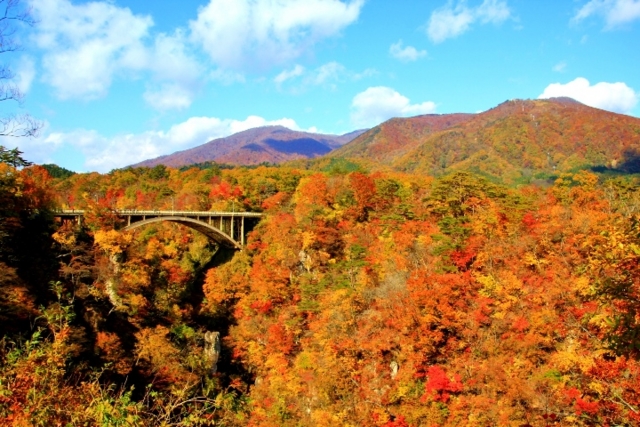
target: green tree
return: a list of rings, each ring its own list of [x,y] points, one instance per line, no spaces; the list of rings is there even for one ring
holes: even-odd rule
[[[16,168],[28,166],[33,163],[26,160],[22,157],[23,153],[16,148],[9,150],[4,147],[5,146],[0,145],[0,162],[8,164]]]

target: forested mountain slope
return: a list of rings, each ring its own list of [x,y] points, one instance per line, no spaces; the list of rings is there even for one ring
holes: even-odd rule
[[[262,163],[281,163],[288,160],[303,158],[312,158],[324,155],[350,141],[364,131],[356,131],[343,135],[328,135],[289,130],[282,126],[268,126],[250,129],[224,138],[215,139],[197,147],[152,159],[133,165],[134,167],[141,166],[152,167],[158,165],[177,167],[209,161],[237,165],[254,165]]]
[[[364,158],[383,163],[390,163],[396,158],[411,151],[421,144],[424,139],[438,132],[455,126],[473,118],[473,114],[459,114],[437,115],[425,115],[408,118],[395,118],[385,122],[378,126],[365,132],[350,143],[332,153],[330,157],[353,157]]]
[[[591,108],[565,97],[547,100],[511,100],[485,112],[473,115],[455,115],[427,116],[405,119],[394,119],[370,130],[329,156],[363,160],[375,168],[375,163],[382,163],[399,171],[414,172],[436,176],[456,170],[470,171],[509,182],[526,182],[535,177],[543,177],[584,167],[632,172],[640,172],[640,119]],[[445,125],[434,126],[436,120]]]

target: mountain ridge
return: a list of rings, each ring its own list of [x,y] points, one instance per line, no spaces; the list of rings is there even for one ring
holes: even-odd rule
[[[365,130],[359,130],[340,135],[323,134],[292,130],[282,126],[266,126],[245,130],[226,137],[214,139],[198,146],[134,164],[133,167],[152,167],[160,164],[172,167],[179,167],[209,161],[237,165],[253,165],[266,162],[271,163],[280,163],[290,160],[305,158],[313,158],[326,154],[350,141],[361,134]]]
[[[327,155],[368,162],[373,168],[384,166],[400,171],[421,173],[436,176],[455,170],[466,170],[509,181],[516,181],[537,175],[549,175],[582,167],[621,169],[633,167],[640,152],[640,119],[590,107],[569,98],[556,98],[547,100],[508,100],[487,111],[475,114],[434,115],[392,119],[367,131],[349,143]]]

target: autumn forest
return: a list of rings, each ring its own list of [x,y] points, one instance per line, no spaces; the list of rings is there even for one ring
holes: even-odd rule
[[[74,173],[53,165],[30,165],[16,153],[3,149],[0,177],[0,424],[11,426],[566,426],[631,426],[640,424],[640,180],[634,149],[640,149],[640,120],[562,101],[509,102],[483,114],[394,119],[367,132],[328,156],[260,166],[224,166],[213,162],[183,167],[132,167],[105,173]],[[182,225],[158,222],[127,233],[117,209],[262,212],[242,251],[229,249]],[[54,218],[58,209],[81,209],[86,212],[81,224]]]

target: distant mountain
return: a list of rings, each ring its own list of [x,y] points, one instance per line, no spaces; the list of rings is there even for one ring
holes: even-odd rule
[[[369,130],[341,148],[330,153],[330,157],[357,159],[373,166],[382,165],[398,170],[438,175],[454,170],[466,170],[509,181],[517,181],[587,167],[640,173],[640,119],[589,107],[569,98],[555,98],[547,100],[513,100],[507,101],[490,110],[476,114],[430,115],[390,120]]]
[[[219,163],[242,165],[253,165],[265,162],[278,163],[301,158],[312,158],[324,155],[335,149],[340,147],[366,131],[364,130],[356,131],[342,135],[331,135],[311,133],[291,130],[282,126],[269,126],[246,130],[227,137],[213,140],[197,147],[141,162],[132,166],[144,166],[151,167],[161,164],[172,167],[179,167],[191,164],[212,161]]]

